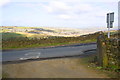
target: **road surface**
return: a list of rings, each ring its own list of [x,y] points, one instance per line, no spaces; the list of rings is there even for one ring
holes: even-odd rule
[[[85,44],[79,44],[75,45],[63,46],[54,47],[44,48],[36,48],[32,49],[20,50],[13,50],[3,51],[2,54],[2,60],[3,62],[10,61],[15,61],[24,60],[31,59],[50,58],[58,57],[71,56],[79,55],[83,54],[84,51],[88,50],[95,49],[97,48],[96,43],[89,43]]]

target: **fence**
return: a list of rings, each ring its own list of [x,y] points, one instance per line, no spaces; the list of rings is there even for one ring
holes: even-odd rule
[[[120,69],[120,39],[116,38],[112,38],[108,39],[103,33],[101,33],[97,40],[97,44],[98,50],[97,48],[98,54],[98,61],[99,65],[103,67],[103,68],[114,69]]]

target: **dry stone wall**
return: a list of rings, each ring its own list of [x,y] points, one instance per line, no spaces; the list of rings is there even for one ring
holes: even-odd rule
[[[97,40],[97,45],[98,49],[97,47],[98,57],[98,61],[99,65],[105,68],[112,69],[120,69],[120,39],[118,38],[110,38],[108,39],[104,34],[100,34],[100,35]]]

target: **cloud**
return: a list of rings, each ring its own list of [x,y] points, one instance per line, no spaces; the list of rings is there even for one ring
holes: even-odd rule
[[[73,18],[69,15],[62,14],[62,15],[57,16],[62,19],[69,19]]]
[[[9,3],[11,1],[9,0],[0,0],[0,6],[3,6]]]
[[[23,3],[24,5],[25,6],[33,8],[31,7],[33,7],[37,10],[39,11],[39,8],[42,7],[44,11],[48,12],[46,13],[50,15],[52,14],[58,18],[63,19],[75,19],[83,17],[83,15],[87,15],[92,17],[96,16],[97,17],[104,17],[105,13],[107,13],[107,9],[106,12],[104,8],[103,10],[103,7],[92,4],[92,2],[95,3],[101,2],[103,1],[98,0],[94,1],[84,0],[85,1],[81,0],[74,0],[74,3],[73,0],[50,0],[52,1],[46,0],[38,0],[40,1],[36,4],[30,3],[32,2],[27,3]],[[116,0],[110,0],[111,2],[114,1],[118,1]],[[104,1],[103,2],[109,2],[106,0]],[[33,0],[29,0],[31,1]]]
[[[81,11],[86,12],[94,10],[93,9],[93,7],[89,4],[84,4],[86,3],[83,4],[75,5],[73,9],[76,9],[78,11],[83,12]]]
[[[16,2],[48,2],[55,1],[68,2],[118,2],[120,0],[13,0]]]
[[[73,18],[73,19],[77,17],[77,15],[81,15],[80,14],[88,12],[93,10],[93,6],[89,5],[91,4],[83,3],[70,2],[58,1],[50,1],[52,2],[47,2],[47,4],[42,4],[42,7],[49,13],[56,15],[57,17],[63,19],[61,18],[65,19],[69,19]]]
[[[70,5],[69,7],[66,3],[58,1],[50,1],[52,2],[48,2],[48,5],[44,4],[46,5],[43,4],[42,6],[50,13],[56,13],[65,12],[69,10],[70,9]]]
[[[92,5],[91,3],[82,2],[76,3],[78,2],[67,2],[61,1],[63,2],[57,1],[52,1],[50,2],[46,3],[48,4],[42,4],[43,8],[48,12],[49,15],[49,13],[54,14],[54,16],[58,17],[56,18],[65,19],[83,19],[89,16],[90,17],[104,17],[104,16],[107,11],[103,10],[101,7]]]

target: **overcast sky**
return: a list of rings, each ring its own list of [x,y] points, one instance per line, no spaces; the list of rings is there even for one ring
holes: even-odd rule
[[[115,12],[115,19],[114,26],[117,26],[118,24],[118,1],[120,0],[0,0],[0,11],[2,22],[0,26],[37,26],[54,27],[65,27],[70,28],[68,27],[77,28],[88,28],[106,27],[106,14],[109,12]]]

